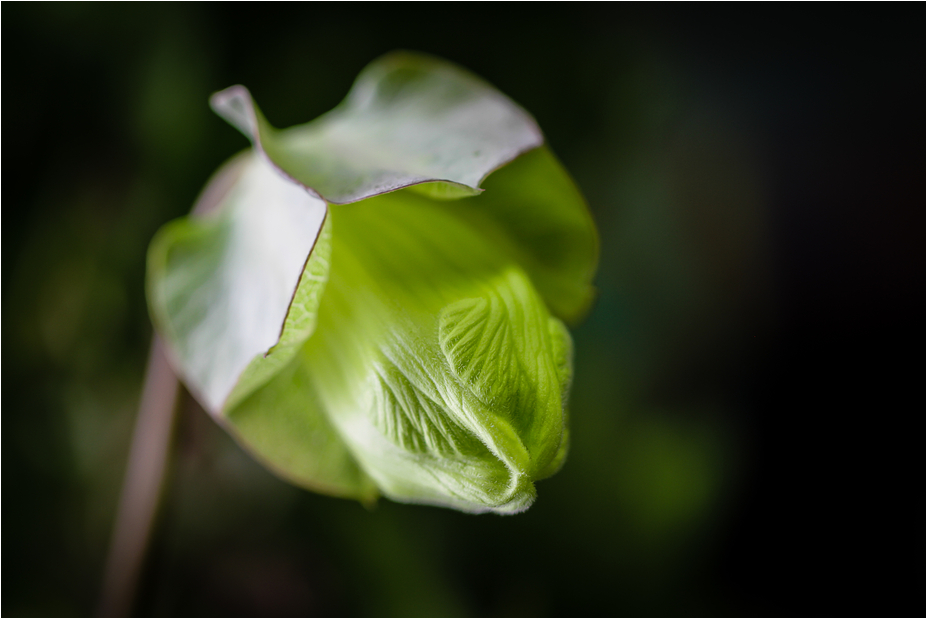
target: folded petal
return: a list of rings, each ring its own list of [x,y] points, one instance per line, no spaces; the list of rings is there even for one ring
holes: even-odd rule
[[[203,194],[209,203],[201,215],[173,221],[158,232],[149,250],[148,271],[149,304],[156,325],[164,337],[174,366],[207,410],[217,416],[248,366],[280,343],[286,344],[267,363],[279,368],[313,330],[316,310],[327,274],[326,242],[314,251],[326,214],[325,204],[288,179],[256,152],[235,157],[211,182]],[[263,380],[274,373],[264,371]],[[252,389],[262,381],[251,381]]]
[[[385,494],[397,500],[445,505],[468,511],[510,513],[526,509],[536,497],[533,482],[557,468],[564,457],[564,405],[570,377],[570,336],[548,309],[523,270],[460,215],[458,205],[403,191],[331,210],[333,242],[331,275],[319,312],[319,330],[307,343],[307,364],[320,399],[331,420],[361,464]]]

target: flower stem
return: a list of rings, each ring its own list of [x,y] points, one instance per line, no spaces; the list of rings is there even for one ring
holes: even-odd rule
[[[153,339],[137,418],[107,562],[98,614],[102,616],[124,617],[131,613],[145,555],[151,536],[152,528],[162,488],[170,445],[179,383],[176,376],[168,363],[162,341],[156,334]]]

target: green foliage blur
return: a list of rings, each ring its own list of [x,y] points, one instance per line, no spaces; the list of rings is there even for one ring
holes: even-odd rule
[[[859,547],[878,553],[902,532],[865,533],[852,551],[842,542],[865,518],[853,505],[881,504],[903,513],[902,499],[863,481],[877,467],[904,470],[904,448],[864,461],[853,445],[881,445],[888,423],[854,424],[857,408],[892,410],[902,391],[881,386],[918,384],[920,368],[898,366],[895,335],[923,322],[923,31],[923,4],[841,16],[837,24],[800,22],[783,7],[716,9],[696,7],[376,6],[301,5],[263,9],[219,4],[6,4],[3,8],[3,450],[4,616],[89,615],[95,609],[151,335],[143,285],[146,247],[158,226],[187,212],[210,173],[247,143],[207,108],[210,93],[235,83],[247,84],[274,126],[303,123],[336,106],[366,63],[391,49],[418,49],[457,62],[488,80],[532,113],[588,199],[603,239],[598,298],[588,319],[575,330],[576,360],[571,412],[572,448],[564,470],[538,485],[539,500],[528,512],[514,517],[476,516],[383,500],[373,509],[295,489],[257,465],[187,397],[181,409],[169,478],[137,605],[140,615],[241,615],[500,616],[841,614],[834,595],[862,579],[875,597],[882,581],[851,563]]]

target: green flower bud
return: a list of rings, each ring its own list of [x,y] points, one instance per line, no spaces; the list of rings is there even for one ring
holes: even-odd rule
[[[568,451],[567,402],[571,376],[572,341],[561,320],[577,319],[589,305],[598,241],[582,197],[544,143],[540,132],[529,115],[482,81],[452,65],[427,57],[398,53],[367,67],[340,108],[308,124],[280,132],[269,125],[241,86],[216,94],[213,107],[254,141],[254,151],[231,160],[211,181],[192,215],[164,226],[149,249],[148,282],[151,314],[176,371],[207,411],[259,460],[286,479],[319,492],[371,502],[381,493],[396,500],[447,506],[470,512],[514,513],[529,507],[536,495],[534,482],[558,471]]]

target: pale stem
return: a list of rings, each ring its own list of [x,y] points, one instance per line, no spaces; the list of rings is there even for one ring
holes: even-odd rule
[[[163,344],[156,334],[153,339],[137,418],[107,562],[98,614],[105,617],[126,617],[131,612],[162,488],[171,440],[178,386],[178,381],[166,358]]]

